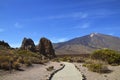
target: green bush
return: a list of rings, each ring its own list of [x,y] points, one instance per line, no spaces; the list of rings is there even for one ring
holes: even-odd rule
[[[100,71],[102,68],[102,64],[98,64],[92,63],[94,64],[89,64],[88,67],[89,70],[95,72],[100,72]]]
[[[90,60],[92,61],[88,60],[87,63],[83,64],[83,66],[89,68],[87,69],[94,72],[103,73],[107,73],[109,70],[107,66],[106,64],[105,66],[105,63],[100,61],[94,60]]]
[[[97,50],[90,56],[94,59],[105,61],[109,63],[110,64],[120,64],[120,54],[117,52],[113,50],[107,49],[100,49],[102,50]]]
[[[40,54],[31,52],[32,51],[21,50],[19,50],[15,52],[17,56],[18,55],[19,56],[18,61],[19,59],[19,62],[23,64],[27,64],[31,65],[32,63],[37,64],[41,63],[42,61],[42,56]]]
[[[32,66],[32,63],[29,58],[24,58],[24,64],[27,66]]]
[[[90,71],[101,73],[108,73],[106,72],[110,71],[106,65],[101,64],[97,63],[98,64],[94,63],[92,64],[90,64],[87,66]]]

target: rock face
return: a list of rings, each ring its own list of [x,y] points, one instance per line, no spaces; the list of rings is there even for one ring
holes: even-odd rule
[[[50,58],[54,58],[55,56],[55,54],[51,41],[45,38],[41,38],[39,43],[38,46],[38,47],[40,54],[42,54],[47,57]]]
[[[36,51],[34,41],[33,40],[29,38],[30,39],[24,38],[22,42],[22,44],[21,49],[26,50],[31,50],[29,51],[35,52]]]

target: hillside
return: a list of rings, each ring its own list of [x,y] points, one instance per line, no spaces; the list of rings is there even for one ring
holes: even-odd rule
[[[68,54],[83,54],[90,53],[96,49],[98,49],[107,48],[115,50],[120,51],[119,48],[120,50],[120,44],[119,46],[120,42],[120,38],[119,37],[115,37],[110,35],[107,35],[99,33],[91,33],[93,34],[86,35],[81,37],[75,38],[65,42],[59,43],[54,44],[54,49],[55,47],[56,53],[57,55]]]

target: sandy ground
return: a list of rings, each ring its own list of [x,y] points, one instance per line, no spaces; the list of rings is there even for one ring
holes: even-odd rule
[[[52,79],[53,80],[82,80],[82,75],[80,71],[79,73],[79,69],[78,71],[73,63],[63,62],[65,65],[65,67],[54,75]]]
[[[60,65],[61,63],[54,62],[50,62],[45,65],[35,64],[34,63],[33,67],[31,67],[27,69],[24,70],[26,71],[18,71],[12,72],[12,74],[7,73],[6,75],[5,71],[3,74],[1,71],[0,76],[0,80],[47,80],[51,73],[56,70],[62,67]],[[45,69],[49,67],[50,66],[54,66],[54,70],[50,71],[48,71]]]
[[[86,77],[86,80],[120,80],[120,66],[108,66],[109,69],[113,71],[111,73],[101,74],[89,71],[88,70],[87,68],[82,66],[82,63],[74,63]]]

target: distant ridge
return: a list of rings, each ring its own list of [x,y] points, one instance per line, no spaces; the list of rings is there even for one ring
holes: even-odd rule
[[[118,37],[113,36],[99,33],[91,33],[91,34],[76,38],[70,40],[65,42],[59,43],[54,44],[54,49],[55,47],[56,53],[57,55],[68,54],[68,55],[71,54],[83,54],[90,53],[95,50],[98,49],[107,48],[115,50],[120,51],[120,44],[119,46],[120,42],[120,38]]]

